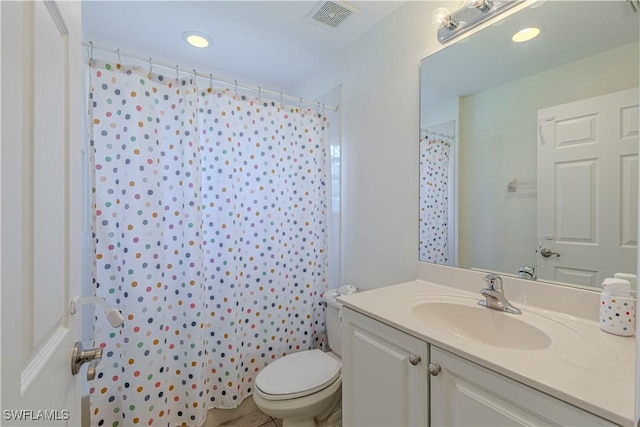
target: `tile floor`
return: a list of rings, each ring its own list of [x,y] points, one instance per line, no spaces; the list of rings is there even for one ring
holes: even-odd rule
[[[273,418],[263,413],[259,410],[255,410],[239,418],[234,419],[220,425],[219,427],[282,427],[282,420]]]

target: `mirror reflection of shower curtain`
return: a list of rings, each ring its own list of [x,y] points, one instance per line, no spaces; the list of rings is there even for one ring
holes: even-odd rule
[[[450,255],[449,238],[451,222],[450,217],[450,185],[453,185],[451,177],[452,138],[448,135],[438,133],[428,130],[421,130],[420,147],[420,246],[419,261],[452,265],[452,259]]]

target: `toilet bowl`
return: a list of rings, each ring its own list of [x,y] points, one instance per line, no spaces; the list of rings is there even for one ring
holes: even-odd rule
[[[266,414],[283,420],[283,426],[316,427],[316,420],[323,420],[323,414],[328,415],[340,400],[342,379],[341,374],[341,366],[339,358],[318,350],[309,350],[288,355],[275,361],[260,372],[255,381],[254,400],[259,409]]]
[[[356,291],[353,287],[343,287],[329,293],[325,298],[326,306],[325,312],[328,344],[333,351],[308,350],[290,354],[276,360],[263,369],[256,377],[253,397],[257,407],[266,414],[283,420],[283,427],[313,427],[326,424],[324,421],[338,408],[341,402],[341,345],[340,314],[341,304],[336,301],[337,296]]]

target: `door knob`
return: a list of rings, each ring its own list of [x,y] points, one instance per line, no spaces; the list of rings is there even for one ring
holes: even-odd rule
[[[441,371],[441,367],[439,364],[435,363],[430,363],[428,366],[428,370],[431,375],[433,376],[437,376]]]
[[[560,254],[556,252],[552,252],[550,249],[546,248],[543,248],[540,250],[540,254],[544,257],[550,257],[554,255],[557,257],[560,257]]]
[[[421,356],[416,354],[411,354],[409,357],[409,361],[411,364],[411,365],[415,366],[419,364],[421,360]]]
[[[85,363],[90,362],[87,373],[87,379],[92,381],[95,377],[97,364],[101,361],[103,349],[99,347],[88,349],[84,349],[81,342],[76,342],[72,350],[71,365],[71,371],[73,375],[78,374],[82,365]]]

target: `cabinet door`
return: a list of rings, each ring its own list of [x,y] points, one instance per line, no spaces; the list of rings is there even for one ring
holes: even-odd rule
[[[428,426],[428,347],[426,343],[416,338],[349,309],[344,308],[342,319],[343,341],[343,425],[348,426]]]
[[[431,426],[613,426],[614,424],[567,403],[496,373],[436,347],[431,346],[431,363],[441,366],[441,372],[430,379],[431,405]]]

